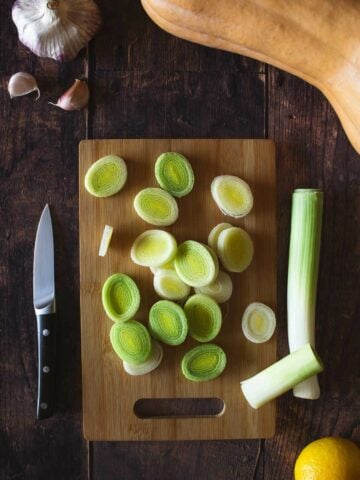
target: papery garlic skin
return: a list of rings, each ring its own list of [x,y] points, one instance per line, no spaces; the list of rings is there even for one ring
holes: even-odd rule
[[[40,91],[38,87],[37,82],[34,76],[26,72],[17,72],[9,78],[8,87],[8,91],[10,95],[10,98],[12,98],[26,95],[32,92],[36,91],[37,95],[36,100],[40,97]]]
[[[74,83],[58,100],[56,104],[49,101],[50,104],[58,107],[64,110],[69,111],[79,110],[85,107],[88,103],[90,94],[89,89],[86,82],[78,79],[76,79]]]
[[[17,28],[20,41],[39,57],[48,57],[58,61],[69,61],[75,58],[79,51],[86,46],[101,25],[101,17],[99,9],[93,0],[15,0],[12,11],[12,18]]]

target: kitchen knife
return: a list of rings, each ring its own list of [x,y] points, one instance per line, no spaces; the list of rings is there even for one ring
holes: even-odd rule
[[[52,416],[54,406],[55,374],[56,344],[56,315],[55,292],[54,263],[54,247],[52,223],[49,206],[47,204],[42,213],[37,229],[34,252],[33,281],[33,299],[37,322],[38,356],[38,381],[37,404],[37,419],[43,419]]]

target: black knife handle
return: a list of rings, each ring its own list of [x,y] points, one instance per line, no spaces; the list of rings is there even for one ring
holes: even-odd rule
[[[54,411],[55,389],[55,377],[56,355],[56,313],[51,313],[47,314],[41,314],[37,315],[38,354],[38,383],[37,406],[37,419],[41,420],[50,417]]]

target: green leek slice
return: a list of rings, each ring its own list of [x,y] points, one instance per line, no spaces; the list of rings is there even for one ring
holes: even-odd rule
[[[219,303],[223,303],[229,300],[232,294],[233,288],[233,284],[230,276],[226,273],[220,270],[215,281],[208,285],[203,287],[195,288],[195,293],[204,294],[212,298]]]
[[[174,262],[175,269],[180,278],[187,284],[194,287],[201,287],[209,284],[213,282],[217,276],[219,267],[217,258],[210,248],[199,242],[189,240],[182,243],[178,248]]]
[[[232,227],[232,225],[224,222],[217,225],[210,231],[208,238],[208,244],[214,251],[217,255],[217,246],[218,238],[220,234],[222,231]]]
[[[160,364],[163,358],[163,349],[161,345],[157,341],[153,340],[152,343],[152,350],[150,355],[148,359],[143,363],[137,365],[133,364],[123,361],[123,365],[125,372],[130,375],[135,376],[144,375],[149,373],[156,369]]]
[[[97,197],[108,197],[117,193],[123,188],[127,178],[127,168],[125,162],[122,158],[115,155],[108,155],[95,162],[88,170],[85,176],[85,189],[91,194]]]
[[[222,312],[217,302],[207,295],[199,294],[195,294],[188,299],[184,305],[184,309],[187,319],[188,319],[189,333],[191,337],[200,342],[208,342],[214,339],[218,334],[221,328],[222,322]]]
[[[252,303],[246,308],[242,318],[242,329],[245,336],[248,340],[254,343],[263,343],[269,340],[272,336],[276,327],[276,319],[275,314],[269,306],[259,302]]]
[[[150,356],[152,349],[152,343],[150,335],[148,331],[144,325],[134,320],[130,320],[126,322],[117,322],[111,327],[110,334],[110,340],[113,348],[116,353],[123,361],[136,365],[144,363]]]
[[[173,259],[172,261],[165,263],[167,264],[162,265],[159,267],[150,267],[151,272],[155,275],[158,271],[163,270],[173,270],[175,269]]]
[[[186,353],[182,360],[181,368],[184,376],[189,380],[199,382],[211,380],[216,378],[221,375],[225,368],[227,359],[226,360],[226,355],[222,348],[214,344],[203,344],[192,349]]]
[[[180,345],[185,341],[188,331],[188,324],[186,316],[183,309],[174,302],[166,300],[160,300],[151,307],[149,314],[149,329],[153,337],[169,345]]]
[[[156,226],[168,226],[173,224],[177,220],[179,212],[178,211],[178,206],[176,200],[167,192],[159,188],[145,188],[137,194],[134,200],[134,207],[137,214],[145,221]]]
[[[139,235],[134,242],[132,246],[130,255],[133,262],[141,266],[154,267],[158,267],[171,261],[175,256],[177,249],[177,244],[175,238],[168,232],[161,230],[157,230],[148,230]]]
[[[109,277],[105,282],[102,289],[102,301],[105,312],[110,319],[114,321],[126,321],[133,317],[139,309],[140,303],[140,292],[135,282],[127,275],[120,273],[116,273]]]
[[[162,270],[160,268],[154,276],[154,288],[157,294],[161,297],[166,299],[178,301],[183,299],[189,295],[190,291],[190,287],[181,280],[176,271],[167,269]]]
[[[113,232],[113,227],[108,225],[105,225],[103,232],[98,255],[104,257],[107,253],[111,240]]]
[[[218,239],[218,255],[225,269],[231,272],[242,272],[249,266],[252,260],[254,251],[252,240],[248,233],[240,227],[231,227],[221,232]]]
[[[155,176],[157,181],[162,188],[176,197],[182,197],[190,193],[194,185],[194,173],[191,165],[187,159],[181,154],[173,152],[167,152],[160,155],[157,160],[155,166]]]
[[[271,400],[288,391],[296,385],[314,375],[323,371],[323,364],[309,343],[300,349],[288,355],[254,376],[240,383],[244,395],[249,404],[256,410]]]
[[[242,217],[248,214],[251,210],[253,206],[253,196],[249,185],[243,180],[238,177],[230,175],[222,175],[214,178],[214,179],[211,185],[211,193],[220,210],[226,215],[236,218]]]

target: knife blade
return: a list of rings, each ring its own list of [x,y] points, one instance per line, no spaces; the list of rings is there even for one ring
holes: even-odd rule
[[[41,420],[51,416],[54,408],[55,386],[56,346],[56,312],[55,289],[54,260],[54,244],[52,223],[49,206],[47,203],[41,215],[36,234],[34,253],[33,278],[33,300],[37,323],[38,363],[37,419]]]

